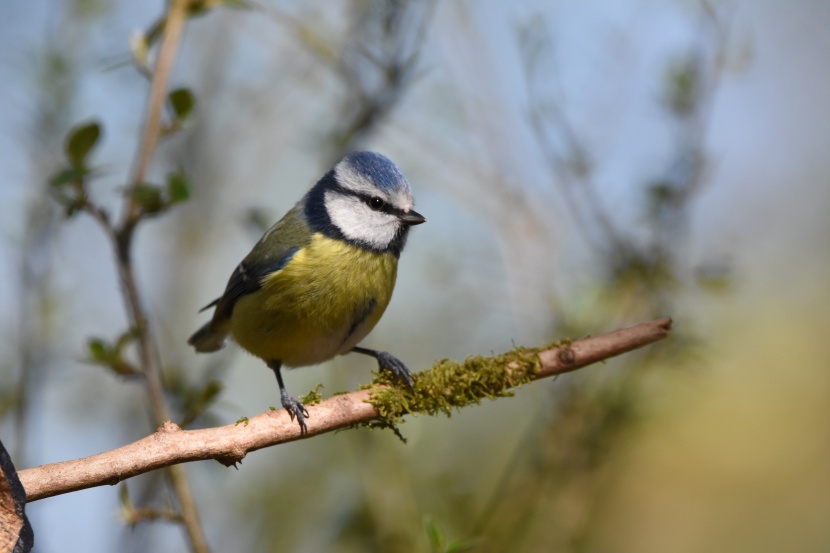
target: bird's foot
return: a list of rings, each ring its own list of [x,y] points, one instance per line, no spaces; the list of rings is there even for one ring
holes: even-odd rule
[[[391,374],[406,385],[410,390],[414,390],[414,385],[411,372],[403,362],[387,352],[381,351],[377,351],[377,359],[381,370],[385,370]]]
[[[299,424],[302,437],[307,434],[307,428],[305,419],[310,416],[304,405],[299,401],[291,396],[285,391],[281,389],[281,403],[288,413],[292,421],[296,418]]]

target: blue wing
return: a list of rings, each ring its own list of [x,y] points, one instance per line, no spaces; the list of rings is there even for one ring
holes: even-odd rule
[[[223,295],[201,309],[200,312],[215,306],[222,304],[222,311],[226,311],[229,315],[238,299],[245,295],[255,292],[261,288],[263,279],[267,276],[284,268],[300,248],[298,247],[290,250],[280,259],[274,263],[256,264],[250,264],[245,261],[241,262],[231,275]]]

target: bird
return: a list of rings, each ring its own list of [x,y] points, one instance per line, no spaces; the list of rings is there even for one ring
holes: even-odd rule
[[[303,404],[288,393],[280,370],[319,364],[336,356],[354,352],[375,357],[380,368],[411,389],[413,385],[412,375],[406,365],[390,353],[358,346],[381,318],[391,299],[396,279],[398,262],[411,227],[426,222],[425,217],[415,211],[411,186],[398,167],[382,154],[365,151],[349,153],[330,170],[275,224],[266,232],[232,273],[222,295],[201,310],[214,309],[212,318],[189,338],[188,343],[201,353],[218,351],[229,337],[244,350],[263,360],[276,376],[282,405],[293,421],[296,417],[302,435],[307,434],[308,411]]]

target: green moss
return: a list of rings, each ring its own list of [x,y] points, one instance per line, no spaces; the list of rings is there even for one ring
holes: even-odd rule
[[[239,425],[240,423],[244,423],[244,426],[248,426],[249,422],[249,418],[245,416],[243,416],[235,422],[235,426]]]
[[[432,368],[412,375],[414,386],[412,390],[402,386],[393,376],[384,371],[376,374],[372,383],[360,388],[372,390],[368,402],[376,408],[380,417],[354,426],[363,428],[392,430],[402,441],[407,442],[398,428],[405,415],[421,413],[431,415],[444,414],[448,416],[466,406],[480,404],[482,399],[494,399],[514,396],[512,389],[533,380],[541,367],[539,352],[571,343],[567,340],[541,348],[517,347],[503,354],[489,357],[478,355],[469,357],[462,362],[445,359],[435,363]],[[305,405],[313,405],[322,402],[323,396],[320,392],[323,386],[319,384],[311,391],[298,399]]]
[[[371,430],[376,429],[382,429],[389,430],[405,444],[407,443],[407,439],[403,435],[395,422],[389,419],[383,418],[378,418],[362,423],[349,426],[349,428],[367,428]]]
[[[432,415],[442,413],[448,416],[465,406],[479,404],[483,398],[492,399],[513,396],[512,388],[533,380],[540,367],[538,352],[548,348],[536,349],[517,347],[512,351],[492,357],[472,356],[460,362],[445,359],[437,362],[431,369],[413,374],[414,390],[406,389],[385,372],[378,374],[372,384],[366,387],[372,390],[369,401],[377,410],[386,428],[403,422],[403,415],[422,413]],[[374,426],[378,426],[377,421],[371,421]]]
[[[317,404],[321,402],[324,396],[319,392],[323,388],[322,384],[318,383],[313,390],[309,391],[306,395],[300,396],[299,400],[303,405],[308,406]]]

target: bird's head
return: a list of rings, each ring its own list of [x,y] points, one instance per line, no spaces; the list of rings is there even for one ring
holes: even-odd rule
[[[312,229],[375,251],[390,251],[398,255],[404,246],[410,226],[423,223],[427,220],[413,209],[414,201],[409,183],[395,164],[383,155],[371,152],[356,152],[348,155],[342,160],[313,187],[306,198],[305,213]]]

